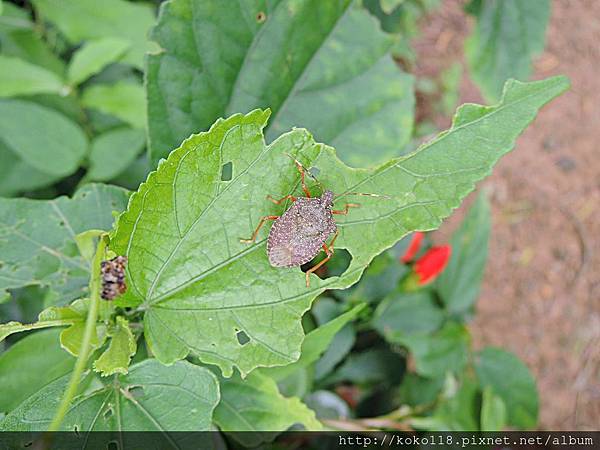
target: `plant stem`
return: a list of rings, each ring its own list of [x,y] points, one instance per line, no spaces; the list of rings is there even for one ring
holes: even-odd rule
[[[50,432],[58,430],[67,412],[72,400],[76,393],[83,372],[86,367],[91,345],[92,337],[95,332],[100,299],[100,286],[101,264],[104,257],[106,247],[106,243],[102,235],[100,237],[92,263],[90,284],[89,282],[90,303],[83,337],[78,357],[68,385],[60,404],[48,429]]]

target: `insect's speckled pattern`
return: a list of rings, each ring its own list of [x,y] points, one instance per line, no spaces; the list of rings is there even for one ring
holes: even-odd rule
[[[275,220],[267,240],[267,253],[270,264],[275,267],[290,267],[299,266],[310,261],[322,250],[326,253],[326,257],[306,272],[306,286],[310,287],[310,274],[316,271],[331,258],[334,252],[333,246],[338,235],[337,227],[333,215],[338,214],[347,215],[349,207],[357,207],[357,204],[348,203],[343,210],[333,210],[334,194],[327,189],[320,197],[313,198],[305,184],[305,171],[301,163],[293,159],[300,173],[302,188],[306,197],[296,197],[292,195],[288,195],[278,200],[274,199],[270,196],[266,196],[276,204],[280,204],[284,201],[290,199],[294,204],[281,216],[263,216],[250,239],[240,239],[244,243],[251,243],[255,241],[259,231],[267,220]],[[326,240],[333,235],[331,241],[327,245]],[[358,194],[362,195],[373,195],[371,194]]]
[[[328,238],[334,234],[337,230],[332,211],[333,201],[333,192],[325,191],[321,197],[311,198],[298,198],[286,212],[273,223],[267,242],[267,252],[270,264],[275,267],[290,267],[302,265],[310,261],[322,248]]]

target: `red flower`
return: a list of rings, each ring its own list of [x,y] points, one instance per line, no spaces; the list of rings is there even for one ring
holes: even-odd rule
[[[420,258],[416,262],[413,269],[418,276],[418,284],[423,285],[435,279],[445,268],[450,258],[451,252],[451,245],[444,245],[442,246],[432,247]]]
[[[400,258],[401,262],[406,264],[410,262],[415,256],[418,252],[425,234],[418,231],[413,233],[412,239],[404,255]]]

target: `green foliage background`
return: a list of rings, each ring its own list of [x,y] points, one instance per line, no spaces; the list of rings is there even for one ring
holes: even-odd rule
[[[481,193],[451,240],[452,258],[435,283],[416,289],[409,282],[414,268],[399,262],[412,232],[435,230],[492,169],[543,106],[569,87],[564,76],[528,83],[532,56],[542,51],[550,1],[472,0],[466,9],[477,21],[465,48],[470,74],[492,106],[466,104],[457,109],[450,128],[418,146],[414,91],[428,83],[409,74],[415,57],[410,45],[423,14],[435,14],[436,0],[284,0],[223,3],[217,0],[169,0],[159,5],[141,1],[33,0],[22,5],[0,2],[0,322],[0,430],[97,430],[282,431],[297,425],[311,430],[364,427],[366,418],[377,418],[383,430],[405,425],[419,430],[493,430],[536,427],[539,403],[534,379],[524,364],[511,354],[495,347],[472,352],[467,323],[474,313],[485,264],[490,227],[490,207]],[[369,192],[384,198],[361,197],[361,207],[338,219],[337,253],[322,278],[313,275],[308,289],[300,268],[274,269],[266,262],[264,229],[251,247],[239,243],[264,215],[281,214],[288,205],[271,205],[264,197],[300,193],[298,172],[286,154],[293,154],[305,167],[317,169],[319,182],[336,193]],[[126,254],[128,292],[113,302],[99,302],[97,260]],[[462,68],[453,65],[442,77],[441,111],[453,110]],[[258,433],[237,438],[244,447],[258,445],[274,436]],[[55,418],[69,386],[78,387],[64,417]],[[309,180],[312,195],[320,195],[321,186]],[[337,197],[337,208],[349,198]]]

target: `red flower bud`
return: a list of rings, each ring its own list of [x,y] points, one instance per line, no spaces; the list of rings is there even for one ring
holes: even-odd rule
[[[450,258],[451,252],[451,245],[444,245],[442,246],[432,247],[420,258],[416,262],[413,269],[418,276],[418,284],[422,285],[426,284],[436,278],[445,268]]]
[[[404,255],[400,258],[401,262],[407,264],[415,257],[419,250],[423,239],[425,235],[423,232],[416,231],[414,232],[410,243]]]

